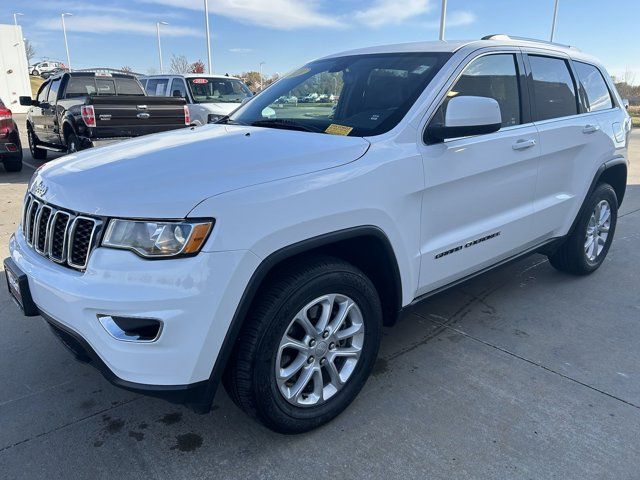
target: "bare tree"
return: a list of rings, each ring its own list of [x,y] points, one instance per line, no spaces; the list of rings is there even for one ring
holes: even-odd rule
[[[29,64],[31,64],[32,57],[33,58],[34,58],[36,54],[36,50],[32,43],[27,39],[25,39],[24,42],[25,50],[27,59]]]
[[[170,65],[170,69],[171,73],[177,74],[181,74],[188,73],[191,65],[188,61],[185,55],[177,55],[173,54],[171,58]]]

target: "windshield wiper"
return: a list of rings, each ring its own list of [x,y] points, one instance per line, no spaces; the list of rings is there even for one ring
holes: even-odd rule
[[[252,126],[272,128],[277,128],[310,132],[315,133],[324,133],[324,131],[316,127],[306,125],[296,122],[292,120],[282,119],[266,119],[254,121],[250,125]]]

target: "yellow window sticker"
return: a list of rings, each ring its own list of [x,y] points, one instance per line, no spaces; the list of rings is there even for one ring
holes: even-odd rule
[[[325,133],[329,134],[347,136],[353,129],[353,127],[350,127],[342,125],[334,124],[330,124],[325,131]]]

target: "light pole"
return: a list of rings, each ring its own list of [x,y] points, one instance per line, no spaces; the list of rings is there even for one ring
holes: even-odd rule
[[[20,37],[18,29],[18,24],[17,17],[20,16],[24,16],[24,14],[22,13],[14,13],[13,15],[15,28],[16,36],[18,43],[20,42]]]
[[[554,40],[556,25],[558,10],[559,4],[559,0],[555,0],[554,10],[553,17],[551,33],[550,37],[550,41],[553,42]]]
[[[208,64],[208,73],[213,74],[212,62],[211,45],[210,35],[209,16],[208,0],[204,0],[205,15],[206,37],[207,46]]]
[[[260,91],[264,90],[263,89],[263,66],[265,63],[264,61],[259,63],[260,84]]]
[[[444,41],[445,37],[445,28],[446,18],[447,0],[442,0],[441,15],[440,26],[439,39],[440,41]]]
[[[170,25],[166,22],[162,21],[158,22],[156,22],[157,36],[158,49],[160,68],[160,74],[164,73],[163,68],[163,61],[161,44],[160,31],[160,25]]]
[[[65,44],[66,53],[67,57],[67,66],[70,71],[71,69],[71,64],[69,50],[67,37],[65,21],[65,16],[73,16],[73,14],[71,13],[62,13],[61,16],[63,32]]]

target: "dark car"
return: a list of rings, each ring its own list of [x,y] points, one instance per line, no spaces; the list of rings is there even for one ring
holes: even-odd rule
[[[9,172],[18,172],[22,170],[22,149],[17,126],[12,116],[11,110],[7,109],[1,99],[0,102],[0,163],[3,163],[5,170]]]
[[[70,153],[124,139],[186,127],[190,125],[190,115],[184,99],[169,97],[147,97],[136,77],[130,75],[88,72],[66,72],[52,77],[42,84],[34,101],[29,97],[20,97],[20,104],[31,107],[27,116],[27,131],[30,149],[34,159],[45,160],[48,150]]]

